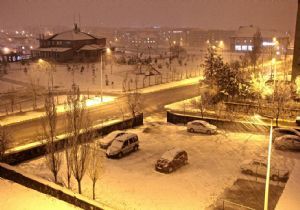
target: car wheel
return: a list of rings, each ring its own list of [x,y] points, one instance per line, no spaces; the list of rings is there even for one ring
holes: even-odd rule
[[[194,133],[194,130],[195,129],[191,128],[188,130],[192,133]]]
[[[134,147],[134,151],[137,151],[138,149],[138,145],[135,145]]]
[[[280,178],[276,175],[272,175],[271,179],[274,181],[278,181],[279,179]]]
[[[253,171],[248,169],[248,170],[245,171],[245,173],[249,175],[253,175]]]
[[[206,133],[209,135],[211,135],[213,133],[209,130],[208,129]]]
[[[119,158],[122,158],[123,157],[123,153],[121,151],[118,155]]]
[[[169,167],[168,172],[169,173],[173,172],[174,168],[173,170],[173,167]]]

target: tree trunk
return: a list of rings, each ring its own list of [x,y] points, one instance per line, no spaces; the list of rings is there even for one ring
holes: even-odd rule
[[[78,188],[78,193],[81,194],[82,193],[81,188],[81,180],[78,180],[77,178]]]
[[[96,182],[94,180],[93,182],[93,200],[95,200],[95,186]]]

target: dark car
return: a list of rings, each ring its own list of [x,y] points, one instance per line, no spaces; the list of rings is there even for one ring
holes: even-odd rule
[[[188,157],[187,152],[181,149],[175,148],[170,150],[169,150],[163,154],[159,160],[158,159],[155,165],[155,169],[160,172],[170,173],[184,165],[186,165],[188,162]]]

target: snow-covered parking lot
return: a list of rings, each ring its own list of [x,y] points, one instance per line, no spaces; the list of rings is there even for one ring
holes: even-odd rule
[[[231,186],[236,179],[240,176],[245,176],[240,173],[240,163],[244,160],[266,153],[267,149],[268,137],[264,135],[245,133],[235,133],[220,131],[218,135],[207,136],[209,135],[187,133],[185,125],[180,126],[167,123],[161,120],[157,121],[152,119],[145,122],[144,126],[128,131],[133,132],[138,134],[140,142],[140,148],[137,152],[129,154],[121,159],[104,159],[105,172],[102,177],[97,183],[96,190],[96,199],[104,203],[117,209],[161,209],[165,210],[170,209],[204,209],[213,203],[226,187]],[[157,159],[167,150],[174,147],[180,147],[187,151],[189,159],[189,164],[170,174],[159,173],[154,170],[154,165]],[[51,173],[46,166],[44,157],[18,166],[24,170],[47,179],[52,179]],[[92,197],[92,183],[87,175],[83,178],[83,193],[85,196]],[[61,181],[65,183],[65,167],[64,165],[59,173]],[[76,182],[72,179],[72,187],[76,191]],[[100,149],[100,153],[105,151]]]

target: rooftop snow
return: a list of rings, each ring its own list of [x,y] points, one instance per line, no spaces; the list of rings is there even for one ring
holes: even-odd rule
[[[95,39],[95,37],[89,34],[82,32],[77,32],[73,30],[69,31],[68,31],[60,33],[55,35],[51,38],[49,39],[52,40],[88,40]]]
[[[104,47],[100,45],[92,44],[90,45],[85,45],[78,50],[79,51],[83,51],[84,50],[88,51],[93,50],[99,50],[104,49]]]
[[[259,28],[255,26],[249,25],[251,26],[240,26],[238,30],[235,33],[234,37],[253,37],[253,36],[257,31]],[[274,30],[264,30],[260,29],[261,34],[263,38],[272,38],[274,37],[279,38],[284,37],[288,37],[288,35],[286,33]]]

